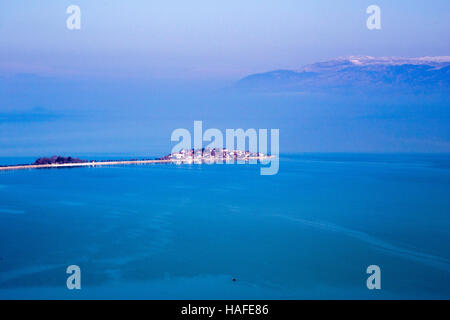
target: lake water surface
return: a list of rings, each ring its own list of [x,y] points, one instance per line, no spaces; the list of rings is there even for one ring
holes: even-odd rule
[[[401,155],[347,154],[299,154],[281,156],[279,174],[272,176],[260,176],[258,165],[174,165],[170,164],[0,172],[0,298],[76,299],[82,298],[193,299],[295,299],[362,298],[367,299],[450,298],[450,155],[405,154]],[[66,267],[73,264],[81,266],[82,290],[66,289]],[[368,290],[366,268],[373,264],[381,267],[381,290]]]

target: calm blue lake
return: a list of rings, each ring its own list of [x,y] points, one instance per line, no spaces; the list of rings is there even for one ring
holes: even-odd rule
[[[181,299],[361,299],[450,298],[450,155],[405,154],[401,155],[347,154],[298,154],[281,156],[279,174],[272,176],[260,176],[258,165],[174,165],[170,164],[0,172],[0,298],[67,299],[92,298]],[[81,290],[68,290],[66,268],[74,264],[81,267]],[[381,270],[381,290],[368,290],[366,267],[377,264]]]

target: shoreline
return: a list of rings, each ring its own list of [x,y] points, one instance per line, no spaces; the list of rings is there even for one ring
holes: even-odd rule
[[[106,161],[97,161],[74,163],[52,164],[34,164],[22,165],[0,166],[0,171],[22,170],[29,169],[51,169],[58,168],[81,167],[89,167],[102,166],[121,165],[146,164],[159,163],[191,164],[214,163],[218,161],[223,162],[231,161],[228,159],[216,159],[212,161],[205,161],[204,159],[196,160],[195,159],[189,160],[160,159],[159,159],[153,160],[140,160]],[[261,157],[250,157],[245,160],[232,159],[231,162],[249,162],[249,160],[267,160],[272,158],[274,156],[265,156]]]

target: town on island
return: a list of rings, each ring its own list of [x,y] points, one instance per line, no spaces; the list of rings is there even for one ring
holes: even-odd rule
[[[267,155],[263,153],[238,150],[231,150],[219,148],[209,149],[211,148],[203,148],[201,149],[184,149],[178,152],[173,152],[161,158],[149,159],[111,160],[101,160],[93,161],[70,157],[55,156],[48,158],[40,158],[31,164],[20,164],[0,166],[0,170],[40,169],[41,168],[59,168],[70,167],[124,165],[140,164],[161,163],[190,164],[194,163],[197,164],[206,163],[210,164],[215,163],[243,163],[255,161],[254,162],[268,160],[274,157],[273,155]]]

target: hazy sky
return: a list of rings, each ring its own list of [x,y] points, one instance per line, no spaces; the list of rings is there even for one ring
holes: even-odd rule
[[[0,5],[0,72],[26,72],[59,75],[92,75],[98,77],[141,77],[159,79],[236,79],[251,73],[284,68],[296,68],[304,64],[345,55],[373,55],[404,56],[449,55],[450,5],[449,0],[370,0],[331,0],[311,1],[287,0],[277,1],[255,0],[200,1],[94,0],[1,0]],[[381,7],[382,30],[370,31],[366,28],[366,7],[374,3]],[[71,3],[81,7],[81,31],[71,31],[66,28],[66,9]]]
[[[0,0],[0,156],[45,156],[56,154],[77,156],[85,152],[110,152],[148,155],[153,154],[164,155],[171,149],[170,133],[177,128],[192,128],[193,120],[203,120],[205,128],[280,128],[280,152],[316,151],[325,152],[343,151],[358,152],[450,152],[449,98],[445,91],[441,96],[387,95],[348,96],[344,94],[324,96],[306,95],[272,95],[250,96],[224,92],[220,89],[251,73],[286,68],[296,69],[305,64],[347,55],[402,56],[450,55],[450,0],[340,1],[333,0],[305,1],[226,0],[221,1],[73,0]],[[81,6],[81,31],[71,31],[66,28],[66,8],[73,4]],[[366,28],[366,8],[374,3],[381,7],[381,30],[371,31]]]

